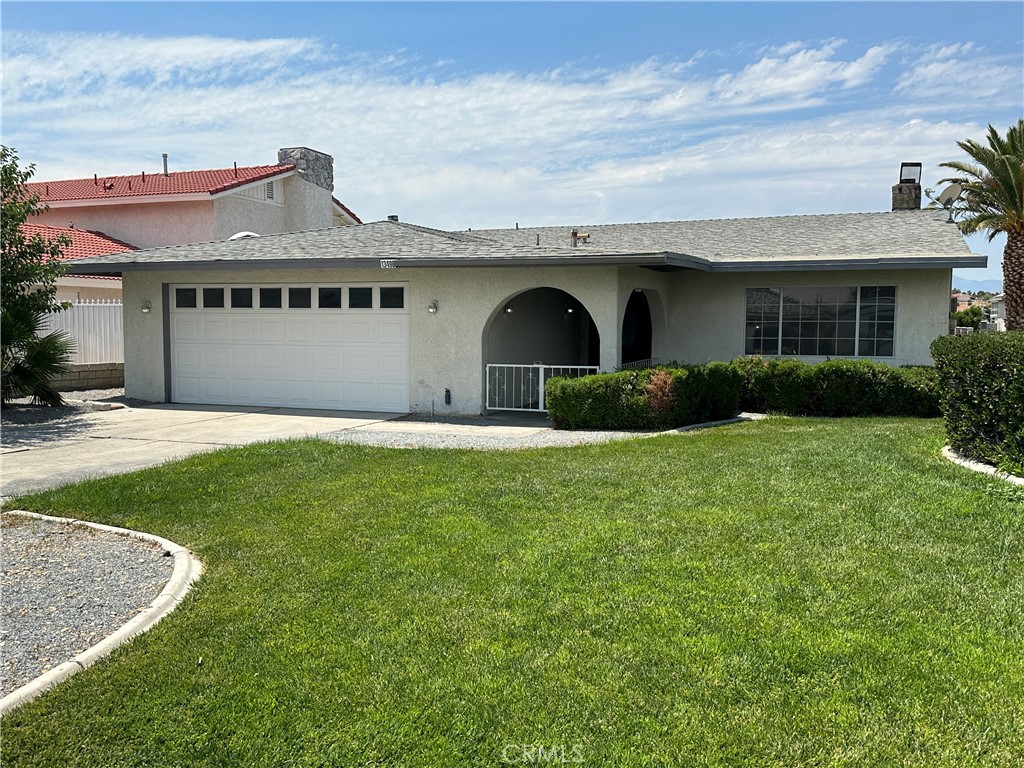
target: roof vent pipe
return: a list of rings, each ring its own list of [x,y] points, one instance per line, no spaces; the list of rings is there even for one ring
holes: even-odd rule
[[[399,216],[394,214],[388,216],[388,221],[394,222],[398,222],[399,220]]]
[[[168,154],[163,152],[162,156],[163,162],[163,176],[169,176],[168,169]]]
[[[573,229],[571,232],[571,245],[574,249],[577,247],[579,238],[577,229]]]

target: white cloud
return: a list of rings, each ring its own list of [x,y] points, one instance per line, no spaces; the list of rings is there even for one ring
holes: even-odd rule
[[[931,46],[922,53],[912,67],[899,78],[895,90],[902,95],[920,100],[930,100],[938,104],[977,105],[981,107],[1016,107],[1020,109],[1024,104],[1024,54],[1012,60],[983,53],[972,43]]]
[[[855,50],[840,40],[792,43],[756,53],[724,73],[721,58],[650,59],[617,69],[586,70],[570,65],[542,72],[497,72],[447,77],[409,52],[339,52],[307,37],[251,41],[204,38],[149,38],[106,35],[8,35],[4,37],[4,141],[39,166],[39,180],[159,169],[160,152],[169,152],[172,169],[274,163],[278,147],[303,144],[335,155],[337,195],[367,221],[398,212],[402,219],[451,228],[682,218],[885,209],[900,161],[922,161],[928,171],[955,152],[956,139],[980,135],[992,111],[956,112],[909,86],[932,77],[915,61],[901,79],[893,60],[909,52],[893,42]],[[976,65],[976,49],[966,42],[935,51],[965,68]],[[1020,93],[1005,76],[994,81],[1000,104]]]

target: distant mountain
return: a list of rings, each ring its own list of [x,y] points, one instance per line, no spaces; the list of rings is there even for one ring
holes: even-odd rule
[[[1002,292],[1002,280],[992,279],[977,280],[964,278],[959,276],[954,271],[953,278],[953,287],[966,292],[975,292],[984,291],[996,293]]]

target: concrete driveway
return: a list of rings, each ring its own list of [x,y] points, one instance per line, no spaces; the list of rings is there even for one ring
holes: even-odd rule
[[[155,465],[194,453],[256,442],[314,435],[365,426],[395,418],[396,414],[363,413],[277,408],[238,408],[223,406],[193,406],[173,404],[158,405],[77,414],[49,422],[23,425],[4,423],[0,437],[0,496],[14,496],[88,478],[117,474]]]

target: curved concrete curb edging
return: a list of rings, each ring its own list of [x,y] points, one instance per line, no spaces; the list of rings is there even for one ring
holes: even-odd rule
[[[948,460],[954,463],[976,472],[990,475],[1015,485],[1024,486],[1024,478],[1001,471],[991,465],[965,458],[949,446],[944,446],[940,454]]]
[[[54,517],[20,510],[10,511],[5,510],[4,514],[80,526],[153,542],[174,557],[174,567],[170,578],[162,591],[143,611],[100,642],[10,693],[0,701],[0,716],[4,715],[97,661],[134,637],[147,631],[177,607],[204,570],[202,563],[183,547],[166,539],[147,533],[73,519]]]

